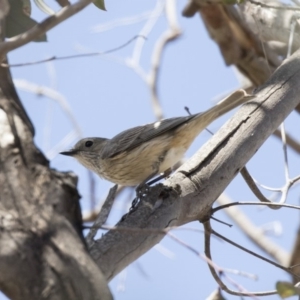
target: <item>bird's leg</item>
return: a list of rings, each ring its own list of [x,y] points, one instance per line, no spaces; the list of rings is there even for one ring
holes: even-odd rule
[[[173,171],[172,168],[170,168],[166,170],[158,176],[152,180],[147,183],[148,187],[149,186],[157,182],[162,179],[164,179],[169,176],[172,172]]]
[[[136,190],[137,196],[141,196],[145,194],[148,190],[149,186],[157,182],[162,179],[164,179],[172,173],[172,168],[170,168],[166,170],[158,176],[156,177],[152,180],[148,182],[148,180],[154,177],[157,173],[158,172],[154,172],[149,176],[141,183],[137,186]]]
[[[147,181],[153,177],[157,174],[157,170],[155,170],[155,171],[139,184],[136,188],[136,196],[133,200],[131,206],[129,210],[129,213],[133,212],[137,207],[139,202],[143,196],[147,194],[149,188],[149,184],[147,184]]]
[[[157,174],[158,170],[156,170],[153,172],[144,180],[136,187],[136,191],[137,197],[140,197],[147,192],[149,188],[149,184],[146,182],[155,176]]]
[[[136,187],[136,196],[132,202],[129,212],[133,212],[136,209],[139,202],[144,195],[146,195],[149,189],[149,186],[157,182],[162,179],[166,178],[168,176],[172,173],[172,168],[169,168],[158,176],[152,180],[148,182],[147,181],[152,178],[158,173],[156,172],[154,172],[149,176],[142,182]]]

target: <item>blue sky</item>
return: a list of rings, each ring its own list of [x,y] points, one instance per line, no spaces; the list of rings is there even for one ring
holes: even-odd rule
[[[52,88],[62,95],[70,107],[73,115],[84,137],[95,136],[110,138],[121,131],[134,126],[156,121],[150,101],[151,95],[148,87],[134,71],[122,63],[132,55],[135,42],[117,52],[113,53],[113,57],[93,57],[64,60],[12,69],[13,78],[19,83],[32,84]],[[211,41],[199,16],[187,19],[180,15],[187,1],[177,1],[177,13],[179,25],[183,33],[179,39],[168,45],[162,60],[158,86],[159,98],[165,117],[170,117],[186,115],[184,106],[188,106],[193,113],[207,109],[222,96],[240,86],[233,68],[226,67],[217,46]],[[192,299],[205,299],[217,286],[204,261],[197,257],[187,249],[166,237],[160,245],[151,250],[130,266],[109,284],[116,300],[135,299]],[[107,12],[101,11],[92,5],[47,33],[48,43],[31,43],[10,53],[9,58],[10,63],[28,62],[53,56],[60,56],[108,50],[119,46],[139,34],[146,21],[128,25],[123,25],[100,33],[93,30],[96,26],[150,11],[155,7],[155,1],[145,0],[117,1],[111,0],[106,3]],[[53,149],[74,127],[58,103],[46,97],[41,97],[19,88],[18,92],[35,127],[36,132],[35,141],[38,147],[45,153],[51,154],[51,167],[63,171],[72,171],[79,176],[78,190],[82,196],[81,204],[84,212],[90,209],[90,195],[87,171],[72,158],[58,155],[58,151],[70,148],[79,138],[72,139],[60,149]],[[250,291],[274,290],[276,280],[289,280],[285,273],[234,248],[217,239],[212,240],[212,250],[215,261],[220,267],[248,272],[259,276],[257,281],[235,275],[228,274],[237,282]],[[266,185],[277,187],[284,185],[283,158],[281,144],[276,138],[270,138],[262,147],[248,165],[250,171],[257,180]],[[276,221],[282,228],[282,235],[271,238],[287,251],[291,251],[299,220],[298,212],[286,209],[276,211],[254,207],[243,207],[242,209],[258,227]],[[141,67],[148,73],[154,44],[168,25],[162,15],[147,38],[141,57]],[[213,227],[229,238],[252,250],[264,255],[258,248],[247,239],[235,225],[232,229],[214,222]],[[250,201],[255,199],[239,175],[225,191],[235,201]],[[172,232],[203,254],[203,234],[184,230]],[[130,202],[130,191],[125,191],[123,196],[116,203],[107,224],[113,225],[126,211]],[[95,176],[97,203],[103,200],[111,184]],[[209,133],[203,132],[196,140],[187,153],[187,158],[196,152],[210,137]],[[296,176],[299,169],[299,158],[290,150],[289,155],[292,176]],[[229,113],[211,125],[209,129],[215,132],[233,113]],[[299,188],[291,191],[288,198],[289,203],[299,204]],[[295,127],[296,116],[292,113],[287,122],[288,130],[297,134]],[[38,21],[43,20],[46,16],[33,5],[32,17]],[[216,216],[226,222],[233,223],[222,211]],[[201,229],[202,225],[195,222],[186,226]],[[224,294],[227,300],[237,298]],[[280,299],[276,295],[265,299]]]

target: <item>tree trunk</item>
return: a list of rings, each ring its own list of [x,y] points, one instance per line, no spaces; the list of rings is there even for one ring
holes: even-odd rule
[[[0,68],[0,208],[1,223],[0,240],[0,288],[10,299],[112,299],[105,278],[88,253],[81,232],[81,212],[79,202],[80,197],[76,189],[77,179],[73,174],[58,172],[49,168],[49,163],[40,151],[34,146],[33,139],[34,129],[18,97],[11,79],[9,68]]]

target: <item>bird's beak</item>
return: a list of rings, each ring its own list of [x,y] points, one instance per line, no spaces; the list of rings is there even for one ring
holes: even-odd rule
[[[72,149],[71,150],[62,152],[60,152],[60,154],[68,156],[73,156],[78,152],[76,150]]]

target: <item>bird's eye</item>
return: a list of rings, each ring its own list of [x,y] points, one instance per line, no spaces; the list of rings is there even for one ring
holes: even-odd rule
[[[91,141],[87,141],[85,144],[86,147],[91,147],[93,144],[93,142]]]

